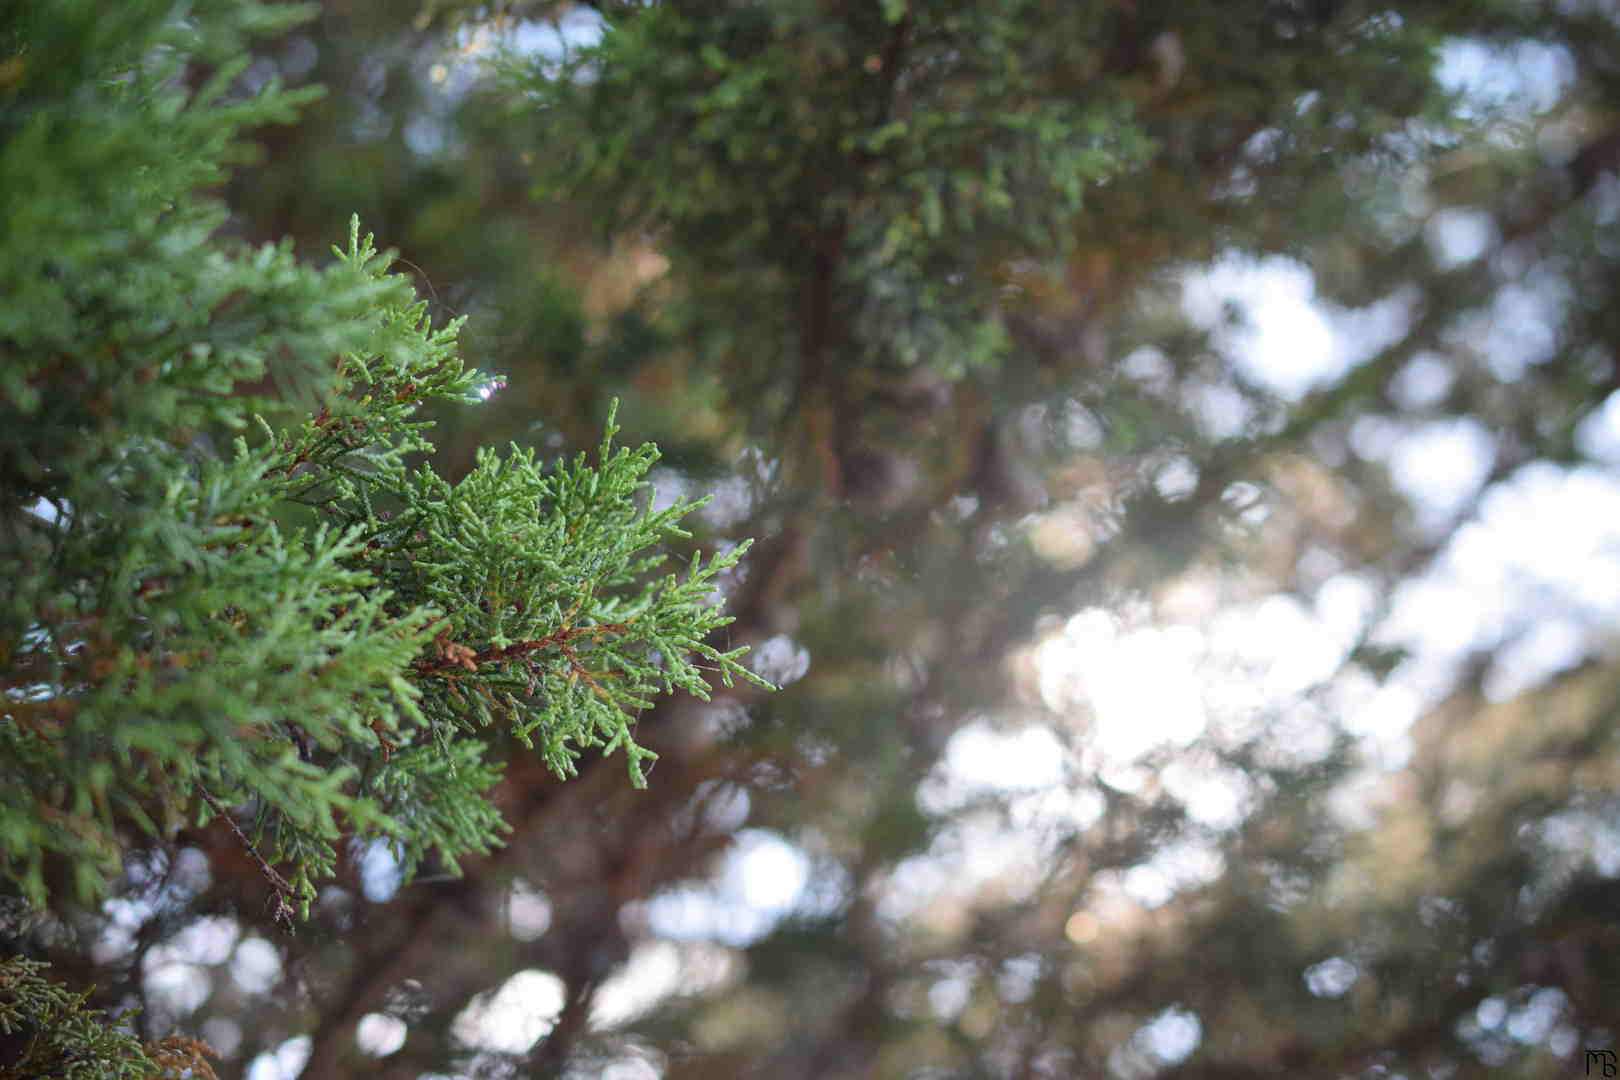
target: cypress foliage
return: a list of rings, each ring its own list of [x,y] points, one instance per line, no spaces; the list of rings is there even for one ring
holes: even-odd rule
[[[221,241],[226,210],[206,193],[242,155],[241,133],[253,125],[288,121],[317,94],[268,84],[243,92],[244,42],[307,17],[305,8],[249,2],[196,5],[182,18],[163,0],[115,5],[57,0],[7,10],[0,39],[0,561],[11,573],[0,611],[0,875],[32,906],[106,892],[126,847],[223,814],[266,879],[279,919],[304,914],[345,838],[389,844],[408,876],[430,858],[444,871],[499,842],[504,823],[485,795],[501,773],[485,737],[496,724],[566,777],[583,751],[621,752],[638,787],[653,756],[633,739],[631,714],[675,689],[707,697],[706,671],[759,680],[705,639],[721,625],[716,576],[738,563],[746,544],[671,572],[660,565],[693,502],[658,507],[644,489],[656,448],[614,448],[611,414],[596,463],[581,457],[551,469],[523,449],[481,453],[472,472],[454,483],[415,459],[432,448],[422,407],[437,402],[479,403],[502,383],[464,365],[455,353],[460,320],[435,328],[412,288],[355,222],[327,267],[299,262],[288,244],[250,248]],[[34,967],[8,965],[2,978],[18,1006],[3,1015],[8,1032],[65,1021],[83,1003],[45,990]],[[119,1060],[132,1048],[73,1026],[55,1030],[94,1059]]]
[[[413,398],[395,362],[421,347],[404,284],[336,266],[297,311],[336,303],[345,280],[404,311],[403,345],[373,348],[380,299],[318,319],[224,290],[184,252],[172,261],[204,306],[187,334],[265,336],[262,370],[189,407],[248,388],[268,398],[152,439],[198,484],[235,438],[277,490],[191,548],[236,556],[272,523],[309,574],[366,574],[316,622],[330,663],[417,633],[394,669],[405,684],[361,682],[376,712],[239,725],[299,784],[350,766],[340,794],[364,800],[420,844],[332,804],[335,834],[200,766],[210,740],[149,774],[195,794],[113,806],[108,844],[163,832],[213,799],[239,828],[134,853],[114,902],[78,915],[54,899],[73,890],[71,858],[49,854],[39,869],[52,915],[0,935],[111,1010],[143,999],[142,1039],[178,1023],[215,1040],[222,1077],[306,1054],[304,1080],[365,1076],[1566,1076],[1583,1053],[1589,1069],[1620,1032],[1612,566],[1585,555],[1607,544],[1620,284],[1618,21],[1602,6],[1524,0],[383,0],[338,3],[282,41],[246,42],[275,9],[147,13],[174,44],[131,47],[140,7],[0,17],[0,94],[29,93],[76,120],[35,138],[3,182],[62,165],[92,101],[183,48],[192,59],[151,93],[190,101],[245,43],[254,58],[207,108],[257,108],[246,92],[276,70],[330,86],[296,129],[261,129],[263,169],[236,169],[203,236],[293,237],[322,252],[357,208],[368,225],[430,269],[441,301],[476,313],[457,339],[513,385],[474,409],[478,381]],[[746,574],[726,580],[736,639],[768,642],[757,659],[793,690],[704,706],[663,698],[635,739],[663,753],[650,792],[586,750],[623,733],[606,700],[648,700],[675,628],[637,643],[613,629],[649,578],[592,561],[647,517],[639,502],[609,543],[568,544],[604,520],[588,503],[610,467],[545,471],[526,450],[482,463],[489,441],[593,447],[616,396],[626,428],[649,433],[681,491],[724,488],[705,551],[758,534]],[[35,268],[177,156],[178,126],[121,150],[134,173],[89,168],[0,195],[22,282],[2,296],[57,280]],[[423,883],[400,900],[356,888],[353,860],[294,937],[273,918],[343,830],[390,842],[428,880],[449,848],[486,839],[477,801],[502,761],[498,800],[513,831],[455,882]],[[149,395],[88,405],[67,375],[49,407],[84,409],[49,449],[5,458],[17,549],[42,566],[110,484],[43,499],[104,411],[152,406]],[[19,674],[6,715],[41,746],[95,748],[77,713],[100,685],[73,650],[96,644],[70,594],[61,637]],[[264,634],[269,600],[222,625],[153,625],[190,566],[130,578],[124,640]],[[1431,635],[1452,569],[1489,569],[1491,540],[1542,549],[1493,581],[1459,574],[1482,601],[1471,631]],[[430,415],[437,461],[459,486],[385,453]],[[281,668],[244,660],[213,691],[251,702]],[[1359,340],[1327,348],[1317,317],[1275,340],[1278,318],[1303,308]],[[1580,522],[1550,506],[1549,485],[1585,494]],[[485,77],[480,49],[507,40],[504,83]],[[50,791],[63,821],[82,782],[69,769]],[[518,530],[539,500],[563,539]],[[357,229],[339,263],[381,268]],[[97,358],[104,330],[50,354]],[[526,1033],[499,1006],[526,995]]]

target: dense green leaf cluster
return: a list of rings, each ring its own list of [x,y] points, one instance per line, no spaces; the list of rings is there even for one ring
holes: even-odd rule
[[[210,1059],[218,1053],[205,1043],[185,1036],[173,1036],[143,1044],[128,1031],[129,1011],[109,1018],[100,1010],[88,1006],[89,992],[75,993],[44,975],[50,965],[20,957],[0,957],[0,1080],[36,1080],[45,1076],[58,1080],[217,1080]]]
[[[487,453],[455,484],[409,459],[432,449],[419,410],[430,402],[478,402],[500,386],[456,358],[457,321],[435,329],[410,284],[352,223],[347,247],[323,270],[295,260],[290,246],[230,247],[214,238],[225,211],[200,193],[236,155],[244,126],[287,118],[310,94],[240,87],[242,36],[286,25],[300,10],[249,3],[199,6],[180,19],[168,3],[133,3],[108,19],[102,5],[52,0],[14,25],[0,75],[0,563],[13,571],[0,613],[0,874],[39,905],[66,891],[88,899],[104,891],[127,844],[244,807],[250,819],[230,827],[276,893],[279,914],[307,908],[346,835],[387,841],[409,872],[430,855],[454,873],[459,855],[490,850],[505,826],[484,795],[499,776],[480,731],[496,719],[564,776],[584,749],[622,750],[638,787],[653,754],[633,741],[630,715],[663,691],[709,692],[699,659],[727,680],[752,674],[704,639],[721,624],[715,578],[738,561],[746,545],[662,574],[660,544],[680,537],[690,501],[659,507],[644,489],[655,448],[612,450],[612,416],[598,462],[545,467],[529,452]],[[111,34],[102,65],[87,67],[82,43]]]
[[[1151,151],[1126,97],[1085,92],[1083,77],[1058,77],[1101,61],[1084,50],[1107,14],[1097,6],[1025,0],[996,5],[936,0],[848,6],[834,16],[814,2],[710,7],[677,3],[615,8],[600,44],[573,53],[560,69],[549,59],[507,65],[517,84],[539,99],[548,144],[556,149],[543,183],[589,195],[613,225],[656,225],[662,249],[765,320],[748,335],[749,346],[779,349],[806,303],[795,286],[820,273],[818,305],[853,315],[810,328],[821,339],[797,345],[835,346],[840,364],[858,359],[903,370],[923,362],[951,371],[991,362],[1006,346],[994,293],[978,287],[988,267],[1015,254],[1061,248],[1088,190],[1138,166]]]
[[[143,1080],[158,1074],[136,1038],[108,1021],[99,1011],[85,1006],[87,994],[72,992],[40,974],[47,965],[21,958],[0,958],[0,1038],[20,1040],[22,1047],[10,1060],[0,1060],[0,1080],[20,1080],[37,1077],[59,1077],[63,1080]]]

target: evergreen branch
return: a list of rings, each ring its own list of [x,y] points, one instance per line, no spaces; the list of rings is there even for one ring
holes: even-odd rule
[[[565,626],[541,638],[517,642],[504,646],[489,645],[477,650],[450,641],[442,634],[433,641],[440,655],[421,657],[411,663],[412,670],[423,676],[454,668],[476,673],[483,664],[505,662],[523,658],[529,654],[547,648],[560,647],[563,652],[572,655],[570,641],[581,636],[599,637],[605,633],[624,633],[629,624],[620,622],[584,626]]]
[[[276,893],[275,921],[283,923],[291,929],[293,909],[291,902],[294,895],[293,887],[260,853],[257,847],[207,788],[199,786],[196,790],[216,815],[224,819],[240,843]]]
[[[68,1080],[148,1080],[157,1061],[147,1055],[177,1047],[170,1043],[143,1045],[123,1028],[132,1014],[128,1012],[109,1017],[86,1005],[90,993],[75,993],[39,974],[50,965],[20,957],[0,958],[0,1035],[15,1036],[21,1045],[18,1053],[0,1064],[0,1080],[29,1080],[41,1077],[62,1077]],[[201,1069],[194,1074],[199,1077],[214,1075]]]
[[[0,721],[0,872],[44,905],[63,862],[85,901],[106,892],[128,833],[159,835],[202,802],[227,825],[274,892],[276,922],[306,908],[345,834],[386,836],[412,865],[430,850],[446,863],[497,842],[501,822],[487,798],[499,765],[482,763],[482,728],[499,714],[520,741],[537,731],[544,761],[562,776],[585,749],[624,750],[635,783],[649,754],[630,740],[632,717],[660,688],[702,691],[703,638],[724,622],[707,579],[740,557],[741,548],[680,584],[650,579],[694,502],[654,511],[642,498],[655,447],[614,448],[611,412],[594,466],[582,456],[546,469],[529,448],[481,452],[471,473],[454,483],[405,459],[431,450],[425,406],[476,400],[487,379],[457,356],[459,318],[435,329],[413,287],[351,218],[347,242],[323,270],[299,264],[288,244],[234,250],[211,239],[223,213],[198,193],[220,177],[196,147],[225,151],[246,125],[286,116],[301,99],[271,85],[228,103],[222,93],[243,62],[220,63],[204,92],[132,58],[74,91],[72,109],[45,110],[3,150],[7,163],[34,170],[39,212],[0,242],[0,331],[9,361],[0,376],[0,480],[58,512],[44,535],[29,509],[4,514],[4,564],[25,567],[0,629],[7,714]],[[214,792],[256,802],[261,828],[251,840]],[[245,398],[238,390],[270,376],[284,401]],[[91,174],[57,175],[81,151],[98,162]],[[254,423],[258,438],[235,435],[222,455],[211,439]]]

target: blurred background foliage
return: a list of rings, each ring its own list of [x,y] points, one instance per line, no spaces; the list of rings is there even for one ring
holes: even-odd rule
[[[215,1044],[220,1076],[978,1077],[1563,1076],[1620,1037],[1620,760],[1616,756],[1620,383],[1614,298],[1620,266],[1620,8],[1594,0],[1251,0],[696,0],[480,3],[335,0],[257,55],[241,79],[327,87],[298,123],[260,132],[261,157],[228,181],[229,234],[320,255],[352,212],[399,250],[440,319],[466,314],[465,355],[510,383],[484,405],[439,416],[440,471],[459,476],[481,445],[514,441],[556,458],[591,445],[615,396],[626,442],[657,441],[663,494],[716,493],[694,543],[711,550],[758,538],[729,589],[730,635],[784,691],[662,703],[637,729],[661,756],[647,791],[627,790],[617,764],[590,762],[566,785],[515,755],[497,793],[513,834],[462,878],[392,889],[386,864],[356,849],[296,937],[272,928],[259,874],[216,827],[131,856],[121,898],[6,933],[115,1009],[138,1004],[143,1038],[178,1028]]]

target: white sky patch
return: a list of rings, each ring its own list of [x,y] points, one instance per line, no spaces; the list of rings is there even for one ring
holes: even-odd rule
[[[748,819],[752,806],[752,800],[746,787],[741,784],[728,781],[711,780],[701,782],[696,789],[690,807],[701,815],[705,828],[717,833],[732,833],[741,828]]]
[[[1217,881],[1225,869],[1225,859],[1213,845],[1195,841],[1180,841],[1159,848],[1147,861],[1125,871],[1122,876],[1122,887],[1125,893],[1138,903],[1150,908],[1162,905],[1178,892]]]
[[[1066,932],[1082,942],[1108,922],[1162,906],[1182,891],[1196,889],[1217,881],[1226,870],[1226,861],[1214,844],[1198,839],[1182,839],[1162,846],[1143,862],[1122,870],[1109,869],[1094,873],[1090,881],[1085,909],[1077,913],[1080,925],[1071,925]]]
[[[1122,633],[1114,616],[1101,609],[1087,609],[1070,618],[1061,634],[1038,645],[1035,660],[1041,671],[1041,694],[1050,708],[1063,712],[1079,702],[1088,703],[1092,712],[1091,743],[1110,765],[1127,765],[1161,745],[1188,745],[1203,733],[1207,717],[1199,689],[1198,662],[1204,647],[1203,636],[1189,626],[1154,627]]]
[[[1338,998],[1348,992],[1360,976],[1359,967],[1344,958],[1335,956],[1312,966],[1304,971],[1303,978],[1309,991],[1317,997]]]
[[[1577,432],[1577,444],[1583,453],[1612,467],[1620,468],[1620,390],[1609,395],[1601,407],[1593,411],[1581,424]]]
[[[385,1057],[397,1051],[404,1045],[408,1032],[407,1024],[399,1018],[381,1013],[369,1013],[359,1021],[356,1031],[356,1043],[364,1054],[375,1057]]]
[[[102,912],[107,921],[103,924],[100,935],[93,947],[93,957],[98,964],[111,963],[129,954],[134,949],[136,936],[144,920],[150,917],[153,906],[148,902],[116,897],[103,901]]]
[[[837,898],[819,894],[811,879],[811,860],[803,850],[769,829],[745,829],[739,832],[711,881],[674,887],[635,907],[642,910],[649,926],[658,936],[681,941],[708,940],[742,947],[762,938],[785,917]]]
[[[1106,802],[1098,789],[1091,786],[1077,786],[1057,784],[1040,790],[1012,796],[1007,802],[1008,819],[1013,828],[1031,834],[1046,828],[1085,830],[1100,821],[1106,810]]]
[[[1224,767],[1213,761],[1182,760],[1169,763],[1160,776],[1167,790],[1184,804],[1193,820],[1218,831],[1233,828],[1242,822],[1255,802],[1254,786],[1247,776],[1237,770]]]
[[[644,918],[649,928],[660,937],[678,941],[711,940],[739,947],[747,946],[766,936],[778,921],[765,913],[754,910],[721,895],[711,884],[689,884],[668,889],[642,903],[632,904],[628,910],[634,916]]]
[[[721,878],[723,887],[752,909],[783,916],[791,910],[809,880],[809,862],[804,853],[771,831],[759,829],[747,829],[738,833]]]
[[[725,947],[704,942],[679,943],[653,940],[636,946],[626,964],[602,984],[592,1000],[591,1023],[594,1028],[612,1028],[631,1021],[674,994],[693,995],[705,993],[734,980],[741,975],[742,965],[736,953]]]
[[[509,892],[506,907],[508,931],[515,939],[526,942],[536,940],[550,928],[553,915],[552,906],[545,894],[522,879],[514,879]]]
[[[958,1017],[971,999],[973,982],[968,972],[955,972],[934,982],[927,991],[930,1008],[937,1019],[948,1022]]]
[[[1202,1026],[1196,1014],[1181,1008],[1170,1008],[1161,1013],[1136,1033],[1132,1041],[1163,1065],[1173,1065],[1185,1060],[1195,1051],[1202,1041]]]
[[[559,59],[568,52],[591,46],[601,40],[606,24],[597,12],[583,5],[567,7],[557,19],[545,21],[526,19],[517,22],[510,36],[509,44],[517,53],[551,59]]]
[[[604,1066],[598,1075],[601,1080],[660,1080],[664,1073],[650,1061],[643,1058],[631,1058],[613,1062]]]
[[[956,815],[937,834],[927,851],[900,861],[879,889],[876,910],[880,917],[897,922],[917,918],[927,920],[932,912],[966,910],[979,896],[989,896],[995,902],[1027,900],[1042,881],[1060,836],[1049,831],[1029,828],[1010,829],[1000,814],[985,809]]]
[[[1424,350],[1413,357],[1391,383],[1391,393],[1404,408],[1415,410],[1426,408],[1439,403],[1450,390],[1455,380],[1454,371],[1441,355]]]
[[[1194,409],[1201,429],[1206,437],[1216,440],[1233,438],[1243,433],[1254,417],[1255,411],[1249,399],[1232,386],[1221,384],[1209,384],[1193,390]]]
[[[970,792],[989,790],[1011,790],[1029,787],[1045,787],[1061,781],[1064,771],[1065,749],[1049,728],[1032,726],[1009,732],[997,731],[981,721],[964,726],[954,733],[947,745],[944,764],[953,779]]]
[[[1365,737],[1372,765],[1383,770],[1403,765],[1410,750],[1409,731],[1424,702],[1410,687],[1397,683],[1386,686],[1341,670],[1350,653],[1373,623],[1378,599],[1373,586],[1359,575],[1340,574],[1326,580],[1310,598],[1279,594],[1224,608],[1171,601],[1198,621],[1131,627],[1109,611],[1084,609],[1034,650],[1044,702],[1057,714],[1073,716],[1080,744],[1076,768],[1122,791],[1140,791],[1155,781],[1185,806],[1192,822],[1217,831],[1236,827],[1252,809],[1258,794],[1244,774],[1222,766],[1212,750],[1262,736],[1268,757],[1279,765],[1303,766],[1328,753],[1339,730]],[[918,792],[924,809],[937,814],[961,803],[969,780],[994,755],[972,752],[981,736],[971,724],[964,731],[960,763],[951,745],[939,771]],[[1177,876],[1149,863],[1131,880],[1141,903],[1174,888]],[[1017,778],[1054,754],[1035,750],[1021,767],[1015,758],[1000,763],[992,775]],[[1068,820],[1072,827],[1086,828],[1084,786],[1077,788]],[[1169,760],[1150,771],[1139,764],[1147,754],[1172,750]],[[1037,817],[1043,824],[1062,824],[1061,812],[1043,804]]]
[[[216,1016],[206,1019],[201,1026],[201,1034],[204,1041],[217,1050],[220,1056],[228,1059],[236,1056],[242,1040],[241,1026],[233,1020],[225,1017]]]
[[[242,991],[252,994],[266,994],[279,979],[281,974],[281,961],[279,953],[268,941],[257,937],[249,937],[238,945],[231,960],[229,969],[232,979]]]
[[[1565,48],[1536,42],[1522,42],[1510,48],[1494,47],[1479,41],[1458,38],[1450,40],[1440,48],[1436,76],[1441,85],[1465,98],[1465,110],[1492,110],[1510,107],[1522,115],[1547,112],[1556,105],[1574,79],[1575,64]]]
[[[387,840],[378,838],[369,842],[359,860],[359,868],[363,893],[371,903],[385,903],[395,895],[403,882],[403,868]]]
[[[1596,813],[1579,810],[1571,810],[1548,819],[1539,830],[1541,841],[1549,848],[1563,853],[1581,862],[1588,860],[1598,873],[1610,879],[1620,875],[1620,830],[1609,818],[1608,808],[1604,807]]]
[[[1409,747],[1408,734],[1428,700],[1417,689],[1401,682],[1393,682],[1373,689],[1371,694],[1343,715],[1341,722],[1345,731],[1363,739],[1368,748],[1381,755],[1384,768],[1395,768],[1404,764]]]
[[[597,44],[605,29],[605,21],[593,10],[584,6],[571,6],[555,19],[522,19],[499,26],[485,22],[467,25],[458,31],[454,48],[428,72],[432,82],[452,94],[464,93],[468,84],[479,72],[478,63],[505,49],[519,56],[554,63],[576,51]]]
[[[206,965],[219,965],[228,960],[242,935],[241,925],[233,918],[222,916],[208,916],[191,923],[165,945],[153,947],[152,953],[164,949],[172,949],[179,958],[188,962]]]
[[[1457,333],[1459,340],[1478,349],[1484,356],[1493,374],[1504,381],[1515,381],[1522,377],[1528,367],[1546,362],[1554,356],[1558,344],[1556,327],[1562,320],[1571,298],[1566,283],[1548,274],[1533,274],[1521,282],[1505,286],[1496,293],[1489,309],[1475,317],[1463,320]]]
[[[1454,659],[1472,647],[1475,642],[1492,634],[1492,623],[1499,617],[1500,597],[1476,592],[1460,580],[1430,576],[1404,582],[1396,589],[1390,617],[1379,627],[1378,639],[1381,644],[1398,644],[1421,654]]]
[[[503,1053],[524,1054],[553,1027],[565,1004],[565,985],[555,974],[529,968],[513,975],[494,992],[476,995],[452,1022],[451,1034],[466,1046]]]
[[[25,508],[31,513],[49,523],[55,524],[58,519],[58,512],[55,504],[41,496],[30,506]]]
[[[1390,447],[1389,468],[1396,487],[1415,502],[1419,527],[1431,533],[1448,525],[1478,492],[1488,476],[1495,456],[1496,441],[1481,423],[1470,418],[1456,418],[1424,424],[1394,442]]]
[[[1037,723],[1013,730],[999,730],[983,720],[964,725],[951,736],[942,759],[917,788],[917,804],[927,814],[946,817],[985,797],[999,797],[1006,811],[1008,824],[1024,838],[1039,840],[1056,829],[1065,832],[1088,827],[1100,819],[1106,807],[1100,792],[1090,785],[1070,783],[1074,757],[1052,729]]]
[[[1535,623],[1499,650],[1484,686],[1487,697],[1494,700],[1505,700],[1533,687],[1552,674],[1574,667],[1586,654],[1588,642],[1587,629],[1571,619],[1554,616]]]
[[[1212,267],[1189,275],[1183,293],[1183,310],[1195,324],[1214,330],[1217,344],[1230,353],[1240,369],[1256,381],[1285,396],[1296,399],[1315,386],[1342,376],[1347,366],[1327,321],[1313,303],[1314,286],[1311,272],[1295,260],[1273,257],[1261,260],[1229,255],[1217,260]],[[1234,324],[1227,321],[1230,314],[1253,310],[1264,311],[1263,321],[1245,318]]]
[[[1182,309],[1191,322],[1211,331],[1215,343],[1250,380],[1288,399],[1298,399],[1310,391],[1339,380],[1354,366],[1397,339],[1407,326],[1410,297],[1398,296],[1363,309],[1348,310],[1331,307],[1315,300],[1314,274],[1300,261],[1278,255],[1259,259],[1233,253],[1218,258],[1209,268],[1190,272],[1183,283]]]
[[[297,1036],[284,1042],[273,1051],[263,1053],[254,1058],[246,1072],[246,1080],[295,1080],[303,1070],[312,1050],[313,1040],[308,1036]]]
[[[1483,212],[1458,209],[1437,211],[1430,219],[1426,227],[1425,237],[1440,269],[1450,269],[1479,258],[1497,241],[1498,234],[1493,217]]]
[[[781,687],[785,687],[802,678],[809,670],[811,663],[811,655],[808,649],[785,634],[777,634],[754,647],[747,659],[750,666],[757,674]]]
[[[708,498],[708,502],[698,513],[709,524],[718,530],[730,529],[746,519],[752,511],[755,503],[755,489],[747,478],[740,476],[732,475],[716,479],[709,483],[704,493]]]
[[[142,985],[152,1008],[170,1016],[185,1016],[198,1009],[210,997],[212,984],[208,975],[199,965],[177,961],[168,954],[161,954],[156,948],[146,956],[143,970]]]
[[[1518,692],[1575,663],[1606,639],[1620,618],[1620,484],[1602,469],[1533,463],[1487,493],[1476,518],[1458,530],[1429,575],[1403,583],[1396,592],[1389,617],[1379,628],[1379,641],[1403,646],[1416,655],[1434,690],[1443,689],[1447,673],[1472,650],[1499,649],[1487,688],[1495,698]]]
[[[1273,703],[1301,693],[1323,682],[1339,668],[1370,610],[1371,598],[1362,594],[1354,579],[1337,579],[1323,586],[1314,610],[1293,596],[1273,595],[1252,604],[1225,609],[1209,623],[1208,640],[1221,643],[1223,652],[1242,666],[1237,675],[1248,680],[1260,703]]]

